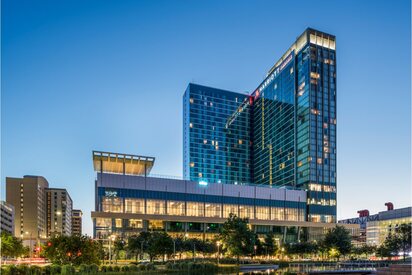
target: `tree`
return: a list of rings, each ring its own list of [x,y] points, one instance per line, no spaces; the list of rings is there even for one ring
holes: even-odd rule
[[[135,256],[137,262],[137,260],[139,254],[143,256],[144,251],[147,251],[149,244],[150,239],[151,237],[151,233],[149,232],[142,232],[138,235],[132,236],[128,238],[127,246],[126,248],[127,250],[130,254]]]
[[[379,256],[384,257],[391,257],[397,255],[402,251],[404,261],[406,260],[406,256],[411,250],[411,224],[400,224],[395,230],[393,234],[391,233],[388,234],[383,244],[378,248],[377,252]]]
[[[155,258],[161,255],[164,256],[165,255],[171,255],[173,252],[173,241],[171,237],[165,232],[154,232],[150,233],[150,238],[148,242],[147,254],[148,252],[150,259],[151,262]],[[164,257],[163,257],[163,261],[164,261]]]
[[[319,250],[319,248],[317,244],[312,242],[301,242],[297,243],[293,243],[286,246],[287,255],[288,254],[293,255],[297,255],[301,258],[303,258],[305,254],[314,254],[318,252]]]
[[[59,264],[72,264],[76,265],[85,264],[99,264],[100,245],[97,241],[93,241],[90,237],[77,235],[71,236],[66,236],[62,235],[64,236],[59,236],[49,239],[45,248],[43,251],[44,256],[52,261],[52,263]]]
[[[246,218],[242,219],[231,213],[227,221],[223,225],[219,237],[223,245],[223,249],[227,252],[228,255],[237,257],[237,261],[239,265],[240,256],[250,255],[254,252],[254,248],[255,238],[254,233],[249,229],[248,224],[248,219]]]
[[[277,252],[278,248],[277,244],[275,243],[274,234],[273,232],[270,232],[265,235],[263,246],[265,250],[266,256],[273,255]]]
[[[376,251],[376,247],[371,245],[365,244],[364,245],[356,247],[353,247],[351,252],[356,255],[360,256],[364,255],[366,257],[371,254],[375,252]]]
[[[339,260],[340,255],[344,255],[348,254],[351,250],[352,246],[351,241],[351,236],[349,230],[346,229],[342,226],[337,226],[328,231],[325,236],[323,242],[324,247],[328,250],[329,254],[333,257],[335,257]]]
[[[28,254],[28,249],[22,245],[22,240],[12,236],[10,233],[4,231],[2,232],[1,233],[1,244],[0,242],[1,252],[2,256],[9,257],[18,257],[23,255]]]
[[[124,240],[120,239],[116,239],[113,246],[114,256],[115,254],[115,258],[116,264],[119,257],[120,252],[125,250],[125,244]]]
[[[411,224],[402,224],[397,228],[395,229],[396,239],[400,252],[402,252],[403,256],[403,260],[406,261],[406,256],[411,250],[411,233],[412,235],[411,228]]]

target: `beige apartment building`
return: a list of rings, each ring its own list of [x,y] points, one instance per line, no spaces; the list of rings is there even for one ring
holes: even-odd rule
[[[78,209],[73,209],[72,214],[72,235],[82,235],[82,211]]]
[[[21,178],[6,177],[6,202],[14,206],[15,215],[14,216],[14,234],[16,237],[20,237],[24,240],[35,240],[47,238],[47,211],[46,190],[49,185],[48,181],[43,177],[39,176],[27,176],[27,175]]]

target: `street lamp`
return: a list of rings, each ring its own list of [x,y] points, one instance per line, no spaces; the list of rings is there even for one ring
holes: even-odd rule
[[[111,235],[110,237],[109,235],[109,264],[111,264],[111,257],[112,259],[111,250],[111,241],[114,241],[116,237],[115,235]]]
[[[173,239],[173,261],[175,265],[175,258],[176,254],[175,256],[176,252],[176,241],[173,237],[172,241]]]
[[[220,241],[217,241],[216,245],[217,244],[218,251],[217,252],[217,263],[219,267],[220,250],[221,241],[220,243]]]

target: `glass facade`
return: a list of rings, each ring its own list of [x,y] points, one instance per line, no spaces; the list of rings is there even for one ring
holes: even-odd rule
[[[244,157],[245,152],[248,152],[250,145],[249,141],[248,120],[242,120],[234,126],[236,131],[227,129],[227,124],[229,117],[235,113],[243,102],[249,98],[248,95],[241,94],[194,84],[190,83],[188,86],[183,98],[184,114],[183,113],[184,159],[184,178],[196,181],[201,181],[221,183],[250,182],[250,173],[248,156]],[[233,156],[241,156],[235,162]],[[228,156],[229,148],[231,153],[230,157]]]
[[[184,149],[184,163],[185,179],[200,181],[232,183],[251,183],[275,186],[289,186],[307,190],[307,220],[315,222],[336,222],[336,112],[336,44],[334,36],[308,28],[286,52],[269,72],[267,77],[249,97],[215,89],[190,84],[184,96]]]

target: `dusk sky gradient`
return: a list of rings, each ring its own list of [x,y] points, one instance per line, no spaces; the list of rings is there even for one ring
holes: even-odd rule
[[[94,206],[94,173],[92,163],[92,149],[157,157],[153,174],[182,176],[182,96],[189,82],[239,92],[251,92],[259,85],[268,70],[306,28],[311,27],[337,36],[337,95],[338,219],[354,217],[359,209],[369,209],[371,213],[384,210],[384,203],[391,200],[396,208],[411,206],[411,144],[411,65],[411,6],[408,0],[388,1],[228,1],[115,1],[103,0],[37,1],[3,0],[2,4],[1,67],[1,169],[2,199],[5,199],[5,176],[20,177],[24,175],[43,175],[53,187],[67,188],[76,207],[84,212],[84,233],[93,234],[90,213]]]

